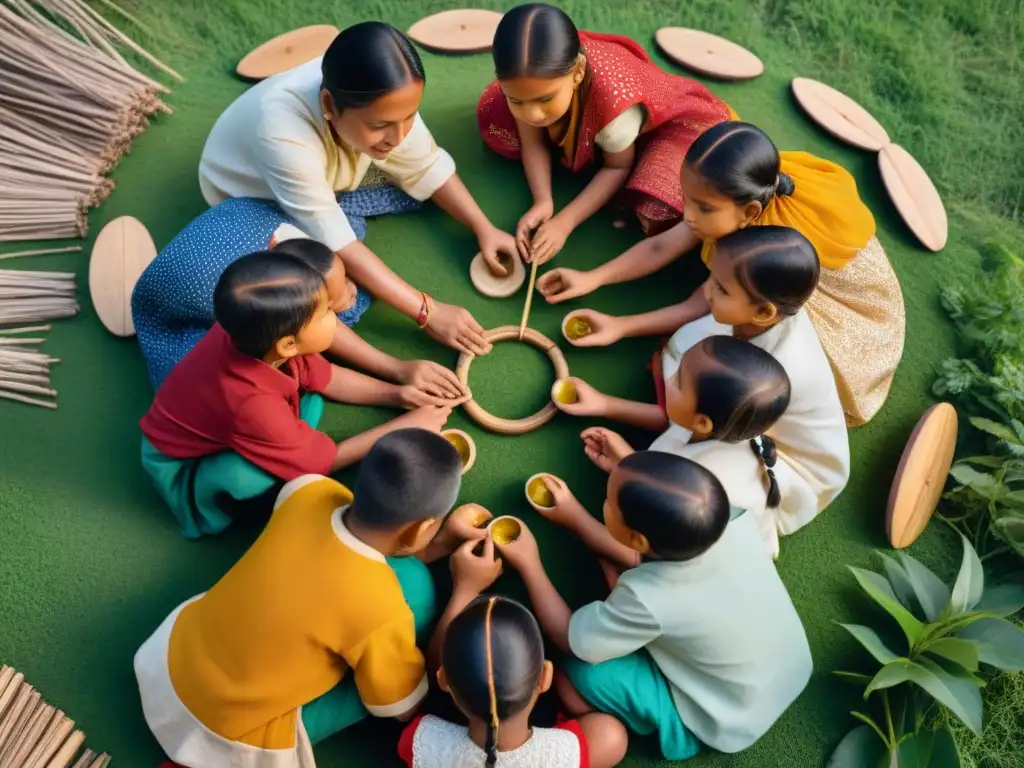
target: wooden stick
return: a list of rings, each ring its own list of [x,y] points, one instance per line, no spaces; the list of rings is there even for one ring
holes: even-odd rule
[[[90,749],[86,749],[72,768],[91,768],[92,762],[96,755],[97,754]]]
[[[0,381],[0,390],[53,397],[57,397],[57,392],[52,389],[31,384],[27,384],[15,382]]]
[[[81,731],[75,731],[50,761],[45,768],[66,768],[84,741],[86,735]]]
[[[48,375],[40,374],[30,374],[6,371],[0,368],[0,382],[8,381],[38,384],[44,384],[49,385],[51,381]]]
[[[0,338],[0,346],[25,345],[37,345],[45,342],[45,339],[36,337],[38,338],[26,338],[6,339]]]
[[[24,680],[24,675],[15,671],[9,667],[4,667],[4,672],[0,676],[0,717],[4,715],[7,708],[19,690],[21,685]],[[5,721],[0,719],[1,722]]]
[[[527,326],[528,318],[531,307],[538,266],[538,262],[535,258],[532,264],[530,273],[527,293],[522,318],[519,329],[518,337],[520,341],[523,340],[524,334]]]
[[[0,329],[0,335],[10,335],[31,332],[48,332],[52,329],[50,325],[43,325],[39,326],[30,326],[8,329]],[[2,690],[2,686],[0,686],[0,690]]]
[[[37,399],[10,393],[0,390],[0,399],[4,399],[47,408],[56,410],[58,406],[56,402]],[[60,763],[61,768],[67,763]]]
[[[75,725],[62,711],[58,711],[48,730],[41,739],[36,749],[28,758],[25,768],[43,768],[52,757],[61,744],[65,741]]]

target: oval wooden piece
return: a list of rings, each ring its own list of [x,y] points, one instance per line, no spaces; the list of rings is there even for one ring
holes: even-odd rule
[[[794,78],[791,83],[791,89],[795,99],[809,118],[838,140],[866,150],[877,151],[890,144],[891,140],[886,130],[867,110],[845,94],[821,82],[807,78]]]
[[[258,81],[289,70],[306,63],[324,54],[340,31],[332,25],[314,25],[296,29],[278,36],[264,43],[249,53],[237,64],[236,71],[237,75],[247,80]]]
[[[953,459],[958,429],[956,409],[948,403],[939,403],[926,410],[914,429],[903,452],[890,491],[886,513],[887,534],[893,547],[900,549],[911,545],[925,529],[940,499]]]
[[[511,273],[504,277],[497,277],[490,271],[482,254],[478,253],[471,262],[470,269],[470,278],[475,288],[482,294],[491,298],[506,298],[516,293],[525,281],[526,271],[519,255],[500,254],[507,257],[508,261],[506,266],[511,268]]]
[[[699,30],[680,27],[663,27],[655,32],[655,41],[666,56],[683,67],[717,79],[738,81],[755,78],[764,72],[763,62],[753,53],[736,43],[716,35]]]
[[[926,248],[936,252],[943,249],[948,240],[948,223],[947,216],[941,197],[927,173],[915,159],[903,148],[896,144],[889,144],[879,152],[879,167],[883,182],[895,206],[908,227]]]
[[[147,229],[139,220],[129,216],[122,216],[110,222],[101,230],[94,243],[89,263],[89,284],[92,301],[99,319],[107,329],[116,336],[127,337],[134,335],[135,330],[131,314],[131,298],[135,285],[142,273],[158,253]]]
[[[495,11],[476,9],[456,9],[438,13],[422,19],[411,26],[408,31],[408,36],[423,47],[433,51],[448,53],[474,53],[488,51],[492,48],[494,35],[502,14]]]
[[[549,422],[559,411],[551,401],[535,414],[522,419],[514,420],[497,417],[484,410],[475,400],[468,400],[463,406],[466,414],[482,427],[489,431],[501,434],[516,435],[532,431]],[[569,376],[569,369],[563,354],[555,343],[539,332],[531,328],[526,328],[522,340],[544,351],[552,362],[556,379],[561,379]],[[494,328],[484,333],[485,338],[492,344],[508,340],[519,340],[519,326],[510,325]],[[469,368],[474,356],[463,352],[459,357],[455,372],[461,382],[468,387]]]

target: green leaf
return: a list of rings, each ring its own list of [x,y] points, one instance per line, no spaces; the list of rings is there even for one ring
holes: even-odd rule
[[[1000,469],[1007,461],[1007,457],[1003,456],[998,456],[986,455],[988,456],[965,457],[958,460],[958,463],[972,464],[994,469]]]
[[[1001,617],[1011,616],[1024,608],[1024,585],[1006,583],[986,588],[975,610],[980,612],[994,614]]]
[[[950,599],[950,589],[933,572],[914,558],[901,551],[898,555],[919,603],[922,607],[926,619],[930,622],[937,621]]]
[[[940,728],[935,733],[930,764],[929,768],[961,768],[962,762],[954,738],[948,729]]]
[[[985,418],[977,417],[973,417],[968,420],[976,428],[1007,442],[1020,442],[1017,434],[1010,428],[998,422]]]
[[[929,768],[932,752],[934,738],[932,731],[922,731],[912,734],[898,745],[895,756],[898,768]]]
[[[992,530],[1004,541],[1019,555],[1024,557],[1024,518],[1008,516],[995,520],[992,525]]]
[[[965,464],[958,463],[952,467],[949,474],[961,485],[970,487],[987,498],[1001,491],[1001,485],[993,475],[980,472]]]
[[[860,684],[866,684],[870,682],[872,678],[870,675],[846,671],[834,671],[833,674],[841,679],[846,680],[844,681]]]
[[[980,661],[1003,670],[1012,671],[1024,671],[1024,631],[1006,619],[986,618],[976,621],[956,634],[958,637],[973,641],[978,644]]]
[[[886,664],[900,657],[888,648],[874,630],[862,625],[839,624],[864,646],[873,657],[882,664]]]
[[[884,553],[876,552],[882,562],[886,578],[895,596],[903,606],[913,613],[918,604],[913,587],[903,567],[892,558]]]
[[[876,733],[866,725],[861,725],[850,731],[839,744],[828,761],[826,768],[866,768],[880,765],[887,752],[885,745],[877,738]]]
[[[921,638],[924,631],[924,625],[905,608],[899,603],[887,581],[877,573],[854,567],[848,566],[864,591],[898,622],[906,637],[911,647]]]
[[[876,690],[886,689],[910,681],[912,677],[911,669],[918,666],[908,659],[901,658],[889,663],[876,674],[866,689],[864,695],[865,699]]]
[[[977,554],[967,538],[962,536],[963,554],[961,567],[952,591],[950,605],[954,615],[972,610],[981,598],[984,587],[984,575],[982,566]]]
[[[940,664],[928,658],[920,658],[917,670],[913,672],[913,681],[925,690],[941,704],[946,707],[978,735],[982,733],[982,701],[980,691],[980,680],[964,670],[954,671],[955,667]]]
[[[972,673],[978,670],[979,658],[979,645],[973,641],[965,639],[945,637],[928,644],[925,649],[928,652],[942,657],[958,664]]]

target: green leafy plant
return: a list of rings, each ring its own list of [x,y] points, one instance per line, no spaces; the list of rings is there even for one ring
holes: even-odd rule
[[[880,553],[885,574],[849,567],[862,590],[897,624],[903,639],[897,652],[883,639],[887,633],[864,625],[842,624],[881,666],[873,675],[837,671],[838,676],[864,686],[865,710],[850,713],[862,723],[849,732],[836,748],[827,768],[955,768],[961,765],[956,743],[948,727],[926,728],[931,710],[938,704],[977,734],[982,733],[982,679],[978,674],[982,663],[1003,670],[1024,670],[1024,631],[1004,618],[1024,608],[1024,586],[1007,584],[986,588],[982,564],[970,542],[963,537],[963,558],[957,578],[951,588],[920,562],[901,551],[895,558]]]

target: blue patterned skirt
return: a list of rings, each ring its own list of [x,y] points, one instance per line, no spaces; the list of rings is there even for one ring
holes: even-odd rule
[[[204,212],[184,228],[157,256],[140,277],[132,295],[132,317],[154,389],[158,387],[172,369],[214,324],[213,295],[218,279],[229,265],[244,255],[268,248],[272,234],[284,223],[292,223],[273,201],[233,197]],[[361,188],[338,196],[339,204],[360,241],[365,237],[367,217],[417,210],[421,204],[392,185]],[[347,326],[353,326],[370,305],[371,297],[360,288],[354,305],[338,316]]]

